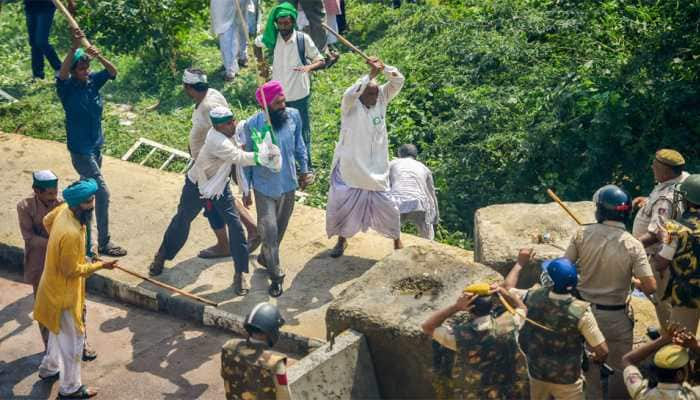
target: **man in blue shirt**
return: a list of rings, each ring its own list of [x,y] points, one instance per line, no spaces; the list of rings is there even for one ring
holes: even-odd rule
[[[299,112],[295,109],[286,107],[283,89],[279,81],[272,80],[256,90],[258,104],[269,111],[273,134],[281,153],[282,161],[281,170],[277,172],[256,166],[245,168],[245,175],[255,194],[258,228],[262,241],[261,253],[257,261],[267,269],[271,279],[269,294],[274,297],[279,297],[283,291],[282,287],[284,275],[280,267],[279,254],[279,247],[293,212],[296,188],[299,186],[303,189],[313,181],[313,175],[309,169],[306,148],[302,136],[302,122]],[[262,110],[250,118],[245,128],[246,150],[253,151],[253,133],[266,131],[266,119],[265,114]],[[250,192],[244,194],[243,203],[248,208],[252,203]],[[296,170],[297,162],[301,175],[298,185]]]
[[[96,202],[95,210],[98,234],[98,253],[109,256],[118,257],[126,255],[126,250],[113,244],[110,240],[108,219],[109,193],[105,180],[101,172],[102,157],[101,150],[104,140],[101,122],[103,107],[103,102],[99,91],[107,81],[116,77],[117,71],[113,64],[103,57],[95,47],[91,46],[85,50],[79,48],[84,35],[81,30],[73,30],[72,46],[62,64],[57,76],[57,92],[66,114],[67,145],[70,153],[73,166],[83,179],[93,178],[98,184],[98,190],[95,195]],[[90,59],[98,59],[105,69],[95,74],[90,71]]]

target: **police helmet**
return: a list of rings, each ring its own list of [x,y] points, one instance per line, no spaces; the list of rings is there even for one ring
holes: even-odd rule
[[[558,293],[567,293],[572,291],[576,287],[578,280],[576,265],[567,258],[563,257],[545,261],[542,264],[542,269],[552,281],[554,291]]]
[[[284,325],[285,321],[282,317],[277,307],[269,303],[263,302],[256,305],[250,313],[246,316],[244,326],[249,335],[253,335],[255,333],[262,333],[267,335],[268,345],[272,348],[279,338],[279,328]]]
[[[680,185],[679,190],[682,194],[686,200],[696,205],[700,205],[700,174],[694,174],[687,177]]]
[[[596,206],[596,221],[601,222],[608,220],[623,222],[626,221],[631,211],[631,200],[629,195],[616,185],[606,185],[597,190],[592,198]]]

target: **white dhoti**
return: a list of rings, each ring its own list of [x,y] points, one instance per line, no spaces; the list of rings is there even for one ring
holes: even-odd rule
[[[84,343],[84,335],[77,331],[74,320],[71,314],[68,310],[63,310],[61,314],[60,329],[58,336],[50,331],[46,353],[39,368],[39,374],[42,376],[49,376],[60,372],[59,385],[59,392],[64,395],[68,395],[74,393],[82,386],[81,379],[81,362]]]
[[[394,239],[400,239],[400,212],[390,195],[389,191],[374,191],[355,188],[348,186],[343,180],[340,174],[339,168],[335,167],[332,174],[326,213],[326,229],[328,237],[337,235],[348,239],[361,231],[365,233],[369,227],[387,237]]]

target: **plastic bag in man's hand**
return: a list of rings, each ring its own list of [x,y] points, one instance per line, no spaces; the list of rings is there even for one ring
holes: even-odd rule
[[[258,146],[258,156],[260,164],[268,168],[274,172],[278,172],[281,170],[282,160],[279,147],[272,142],[270,132],[267,132],[262,142]]]

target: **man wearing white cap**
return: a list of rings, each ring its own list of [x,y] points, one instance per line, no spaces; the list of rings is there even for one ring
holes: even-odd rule
[[[170,222],[158,251],[149,269],[150,275],[159,275],[163,270],[165,260],[172,260],[184,245],[187,239],[192,221],[204,206],[213,208],[222,216],[228,229],[230,252],[235,266],[234,283],[234,290],[237,295],[246,295],[248,290],[243,274],[248,272],[248,250],[238,211],[234,205],[233,197],[228,183],[232,166],[236,165],[245,166],[260,165],[270,168],[279,156],[279,149],[270,151],[267,146],[258,146],[259,151],[247,152],[235,145],[231,138],[235,135],[237,123],[232,112],[227,107],[217,106],[211,110],[209,116],[213,125],[207,134],[206,139],[191,169],[188,171],[176,214]]]
[[[192,159],[196,159],[205,141],[208,132],[212,126],[209,114],[212,109],[218,106],[229,107],[225,97],[217,90],[209,87],[206,74],[201,70],[191,68],[184,71],[182,80],[184,92],[196,103],[192,115],[192,126],[189,136],[189,148]],[[222,217],[214,209],[205,209],[204,214],[216,236],[217,240],[216,244],[199,252],[198,257],[203,258],[217,258],[230,256],[226,227]],[[239,200],[234,197],[241,220],[246,229],[249,248],[249,252],[253,251],[260,245],[260,239],[258,235],[256,221]],[[243,143],[238,132],[234,138],[234,142]],[[243,122],[237,125],[237,131],[242,132]],[[235,172],[241,176],[240,167],[237,167]],[[239,184],[245,184],[239,180]]]
[[[33,195],[18,202],[17,210],[21,234],[24,240],[24,281],[32,285],[35,298],[44,267],[48,237],[48,233],[43,224],[43,219],[48,213],[61,204],[62,200],[58,199],[58,179],[52,171],[42,170],[33,173]],[[40,330],[45,349],[48,341],[48,330],[39,323]]]

